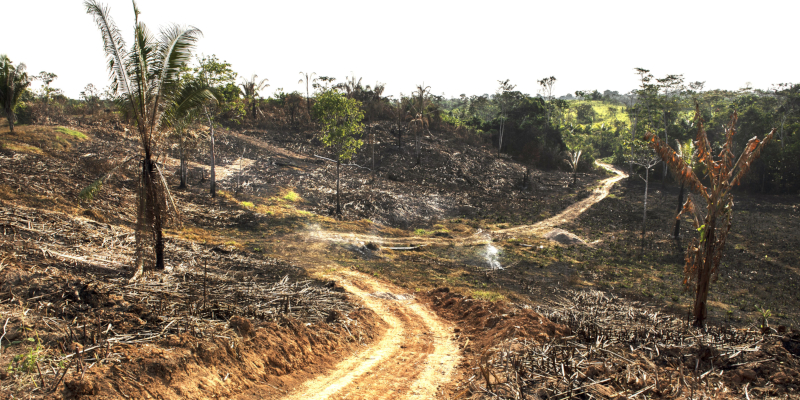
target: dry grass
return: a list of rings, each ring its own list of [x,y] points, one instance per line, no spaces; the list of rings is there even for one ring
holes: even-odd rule
[[[69,151],[75,142],[79,141],[90,140],[87,135],[79,131],[64,127],[57,127],[37,125],[16,125],[14,134],[11,135],[6,123],[4,126],[0,126],[0,148],[10,151],[31,154],[42,155],[45,153],[53,153]]]

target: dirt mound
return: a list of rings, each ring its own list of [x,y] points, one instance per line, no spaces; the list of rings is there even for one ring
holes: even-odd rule
[[[198,339],[189,334],[171,335],[153,346],[129,348],[121,351],[119,363],[88,370],[85,374],[75,373],[65,379],[64,397],[84,398],[88,399],[141,398],[153,397],[167,399],[208,398],[230,398],[246,390],[252,394],[266,395],[283,393],[307,375],[321,372],[335,365],[340,356],[374,339],[383,329],[382,322],[370,309],[359,309],[346,316],[349,328],[339,324],[305,324],[289,317],[278,323],[268,322],[254,328],[249,320],[239,317],[231,320],[231,324],[250,326],[253,331],[242,336],[218,337],[207,340]]]
[[[563,325],[553,323],[530,309],[516,307],[504,302],[491,302],[477,299],[450,292],[448,288],[438,288],[418,297],[428,304],[442,317],[451,321],[457,322],[464,335],[470,338],[464,351],[480,354],[505,340],[514,338],[530,340],[537,342],[546,342],[555,338],[570,334],[570,329]]]
[[[582,244],[586,244],[583,240],[574,234],[564,230],[560,229],[554,229],[546,234],[545,238],[565,245]]]

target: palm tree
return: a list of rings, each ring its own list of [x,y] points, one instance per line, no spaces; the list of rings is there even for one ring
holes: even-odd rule
[[[13,111],[21,95],[26,89],[30,85],[31,81],[26,71],[26,67],[24,63],[20,63],[15,67],[10,59],[5,55],[0,55],[0,106],[6,115],[8,122],[10,133],[14,135],[14,124],[16,117]]]
[[[141,179],[139,184],[136,232],[136,272],[133,279],[139,277],[144,269],[145,249],[152,239],[155,259],[154,267],[158,270],[165,269],[163,228],[167,214],[168,187],[158,165],[154,160],[154,153],[162,136],[161,128],[166,119],[168,109],[175,103],[180,87],[180,71],[188,62],[197,41],[202,34],[197,28],[172,25],[162,29],[158,38],[138,18],[140,12],[134,0],[133,4],[135,21],[133,46],[128,50],[119,30],[110,16],[109,8],[93,0],[87,0],[84,4],[88,14],[92,15],[101,33],[112,79],[112,89],[129,108],[134,119],[137,132],[142,146]],[[198,90],[194,95],[200,103],[209,95],[207,90]]]
[[[241,91],[245,98],[249,100],[251,104],[252,108],[252,116],[255,121],[256,115],[256,110],[257,104],[256,100],[258,96],[258,92],[270,86],[267,82],[269,79],[262,79],[261,81],[257,81],[257,75],[253,74],[250,80],[243,78],[243,83],[238,85],[242,87]]]
[[[309,120],[311,116],[310,99],[309,85],[312,84],[312,85],[316,83],[317,79],[314,76],[317,74],[314,72],[310,73],[305,73],[301,71],[300,74],[302,77],[298,82],[298,84],[306,83],[306,88],[307,96],[306,94],[307,111],[309,118]]]

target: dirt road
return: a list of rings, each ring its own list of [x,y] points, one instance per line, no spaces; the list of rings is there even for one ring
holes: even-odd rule
[[[310,380],[283,399],[285,400],[330,399],[436,399],[443,384],[449,381],[461,359],[461,353],[453,338],[453,326],[437,317],[432,311],[392,285],[381,282],[368,275],[352,271],[343,270],[330,274],[326,278],[335,280],[350,293],[356,296],[369,308],[376,312],[389,325],[386,333],[376,344],[344,360],[328,373]],[[599,187],[588,197],[570,206],[558,215],[537,223],[488,233],[515,233],[540,234],[570,221],[607,196],[611,187],[628,175],[609,164],[597,163],[601,166],[617,174],[602,181]],[[418,244],[446,244],[454,239],[409,237],[401,238],[383,238],[378,236],[340,233],[325,231],[314,231],[309,234],[313,240],[344,242],[362,242],[373,241],[384,246],[412,242]],[[467,239],[458,239],[461,244],[479,245],[491,242],[491,236],[486,234]]]
[[[449,238],[413,236],[409,237],[394,237],[388,238],[375,235],[336,232],[319,230],[309,232],[312,239],[359,244],[373,242],[385,247],[396,246],[405,246],[409,243],[416,245],[437,245],[456,244],[462,246],[469,246],[484,245],[491,242],[491,234],[518,234],[541,235],[558,226],[572,221],[589,208],[603,199],[609,194],[611,187],[622,179],[627,178],[628,174],[613,165],[597,162],[598,165],[617,175],[602,180],[599,185],[589,197],[571,205],[558,214],[545,220],[529,225],[522,225],[506,229],[490,231],[468,238]]]
[[[524,225],[492,232],[496,233],[515,233],[542,234],[558,226],[572,221],[589,208],[603,199],[609,194],[611,187],[618,182],[628,176],[628,174],[612,165],[599,162],[595,162],[600,166],[616,174],[617,175],[603,180],[590,196],[578,202],[571,205],[559,214],[547,219],[531,225]]]
[[[426,399],[439,398],[440,387],[449,380],[461,358],[460,352],[453,338],[453,327],[440,319],[430,310],[392,285],[383,283],[367,275],[351,271],[338,271],[329,276],[383,318],[388,327],[383,337],[372,346],[340,362],[333,371],[308,381],[283,399],[288,400],[339,399]]]

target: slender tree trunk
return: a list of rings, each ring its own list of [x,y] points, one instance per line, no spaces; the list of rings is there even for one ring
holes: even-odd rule
[[[704,261],[698,274],[698,281],[696,291],[696,296],[694,308],[694,326],[698,327],[702,327],[705,319],[707,318],[707,298],[710,286],[711,273],[713,266],[713,259],[715,247],[715,216],[712,215],[711,219],[707,221],[703,233],[704,243]]]
[[[373,181],[375,177],[375,133],[372,127],[371,126],[367,129],[369,129],[371,141],[371,160],[372,166],[371,170]]]
[[[341,216],[340,196],[340,169],[341,163],[337,154],[337,161],[336,184],[336,214],[337,216]]]
[[[14,129],[14,125],[15,117],[12,111],[8,111],[7,114],[7,119],[9,127],[10,133],[11,135],[15,134]]]
[[[664,127],[665,131],[665,142],[663,143],[669,143],[668,138],[668,127],[666,115],[666,110],[664,110],[662,114]],[[664,164],[663,162],[662,184],[662,189],[664,189],[665,185],[665,181],[667,174],[667,166],[666,161]]]
[[[643,254],[645,242],[646,223],[647,207],[647,199],[649,184],[649,168],[645,168],[646,170],[646,177],[645,181],[646,183],[644,196],[643,219],[642,228],[640,256]]]
[[[306,96],[307,104],[307,110],[308,120],[311,121],[311,117],[310,100],[310,96],[308,84],[308,78],[307,80],[307,98]]]
[[[500,157],[501,153],[503,137],[503,129],[504,127],[503,120],[501,117],[500,126],[498,137],[498,157]]]
[[[634,151],[633,140],[634,142],[636,136],[637,120],[638,111],[634,111],[634,117],[631,131],[632,135],[631,140],[631,160],[635,159],[634,158]],[[629,170],[630,168],[629,176],[633,177],[634,176],[633,169],[633,161],[629,162]]]
[[[185,140],[184,135],[185,134],[181,133],[180,140],[180,182],[179,189],[185,189],[187,184],[187,172],[186,157]]]
[[[678,201],[677,213],[680,213],[683,207],[684,200],[684,196],[685,184],[681,183],[679,194]],[[679,216],[675,221],[674,233],[673,235],[675,239],[679,239],[680,230],[680,226],[681,220]]]
[[[215,163],[215,134],[213,124],[213,122],[207,109],[206,110],[206,114],[210,129],[211,153],[210,176],[210,193],[213,199],[216,197],[216,186]]]
[[[415,143],[416,161],[416,165],[420,165],[421,161],[420,146],[420,139],[419,128],[415,129]]]

